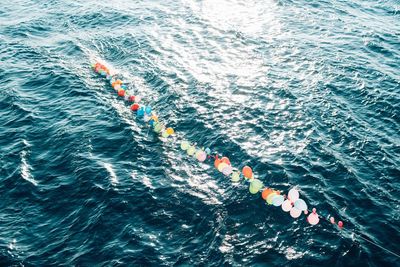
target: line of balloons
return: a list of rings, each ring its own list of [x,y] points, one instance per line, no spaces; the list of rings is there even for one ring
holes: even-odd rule
[[[233,167],[228,157],[224,156],[220,158],[219,153],[214,153],[208,148],[200,148],[186,140],[180,141],[180,148],[187,153],[187,155],[196,159],[200,162],[204,162],[207,160],[214,160],[214,167],[225,176],[230,177],[231,183],[239,183],[241,180],[249,182],[249,193],[254,194],[261,193],[261,197],[269,205],[280,207],[284,212],[288,212],[292,218],[299,218],[302,214],[307,215],[306,219],[309,224],[315,225],[319,223],[321,216],[319,216],[315,208],[310,212],[306,203],[300,196],[299,191],[295,188],[291,188],[286,196],[279,191],[265,186],[262,181],[256,178],[250,166],[245,166],[240,169]],[[155,133],[159,134],[164,138],[174,135],[176,131],[171,127],[167,127],[165,123],[161,122],[156,114],[149,105],[140,104],[142,97],[134,94],[129,90],[127,85],[113,73],[103,64],[96,62],[92,67],[94,71],[107,79],[112,87],[117,93],[119,97],[123,98],[131,104],[131,110],[135,112],[138,118],[142,118]],[[343,221],[338,221],[337,225],[341,230],[343,227]],[[334,217],[328,217],[329,221],[333,224],[336,224]]]

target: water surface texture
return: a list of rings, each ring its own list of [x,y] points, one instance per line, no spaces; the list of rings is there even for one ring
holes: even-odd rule
[[[292,0],[234,1],[219,0],[197,1],[108,1],[17,0],[0,2],[0,266],[117,266],[121,265],[166,266],[400,266],[399,258],[351,234],[355,232],[400,255],[400,3],[395,0],[345,0],[323,1]],[[264,183],[286,192],[292,186],[297,186],[305,200],[324,217],[331,215],[344,221],[345,232],[325,222],[312,227],[303,218],[295,220],[279,208],[268,206],[257,196],[250,195],[245,185],[236,186],[208,164],[200,164],[183,153],[175,143],[162,141],[133,115],[126,104],[118,98],[106,81],[91,70],[90,65],[97,58],[102,59],[119,71],[124,77],[180,136],[229,156],[235,166],[249,164]]]

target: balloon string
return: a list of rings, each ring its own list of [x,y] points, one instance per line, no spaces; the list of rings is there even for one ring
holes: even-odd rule
[[[362,235],[355,232],[352,232],[360,238],[369,243],[375,245],[375,246],[380,248],[397,257],[400,258],[400,255],[380,245],[375,242],[364,237]]]

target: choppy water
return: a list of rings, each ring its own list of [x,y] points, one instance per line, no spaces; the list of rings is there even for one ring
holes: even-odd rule
[[[60,265],[96,266],[143,265],[162,266],[166,265],[369,266],[400,266],[399,259],[387,252],[324,223],[311,228],[304,220],[295,220],[277,208],[267,207],[262,200],[249,194],[246,187],[234,185],[206,164],[199,164],[189,159],[173,144],[161,141],[137,120],[104,80],[94,74],[89,65],[97,58],[103,59],[120,71],[182,136],[226,154],[238,165],[249,163],[265,183],[284,190],[296,184],[305,199],[324,216],[332,215],[343,220],[346,229],[362,233],[372,241],[400,254],[400,5],[398,1],[313,1],[299,0],[233,1],[57,1],[0,1],[0,12],[0,266],[35,266]]]

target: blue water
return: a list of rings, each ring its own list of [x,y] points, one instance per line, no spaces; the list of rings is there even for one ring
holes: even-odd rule
[[[193,1],[105,1],[18,0],[0,2],[0,266],[107,266],[132,265],[173,266],[400,266],[400,259],[351,233],[356,233],[396,253],[400,253],[400,5],[397,0],[313,1],[302,0],[230,1],[223,0]],[[177,132],[178,136],[230,156],[232,163],[238,166],[249,164],[264,183],[287,192],[291,186],[297,186],[303,198],[324,217],[331,215],[344,221],[345,231],[327,223],[311,226],[303,219],[294,220],[279,208],[268,206],[257,196],[250,195],[245,185],[236,186],[208,164],[200,164],[183,153],[175,143],[161,140],[136,118],[105,81],[91,70],[89,65],[100,58],[117,70]]]

